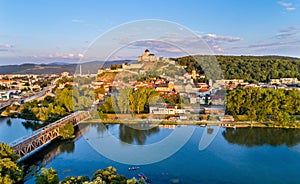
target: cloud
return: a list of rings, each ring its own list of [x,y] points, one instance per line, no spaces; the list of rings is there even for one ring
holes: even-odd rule
[[[12,48],[13,46],[14,45],[8,44],[0,44],[0,48]]]
[[[213,45],[212,47],[214,50],[215,51],[219,53],[224,53],[225,52],[223,48],[222,48],[218,45]]]
[[[9,44],[0,44],[0,50],[1,52],[10,51],[13,47],[13,45]]]
[[[71,22],[76,23],[83,23],[84,21],[80,19],[72,19]]]
[[[39,56],[43,58],[59,59],[80,59],[84,57],[84,55],[80,53],[76,54],[72,53],[66,54],[61,54],[55,53],[57,54],[50,54],[46,56]]]
[[[276,38],[281,39],[295,39],[295,35],[296,36],[300,34],[300,26],[289,26],[289,27],[279,30],[279,31],[275,36]]]
[[[157,40],[146,40],[142,41],[139,41],[135,42],[130,45],[129,44],[129,48],[133,49],[146,48],[155,53],[158,55],[162,54],[165,55],[182,54],[184,53],[184,51],[174,45],[172,45],[169,43],[165,41]]]
[[[279,1],[278,4],[285,7],[289,7],[293,5],[292,3],[288,3],[283,1]]]
[[[293,7],[292,7],[287,7],[286,10],[288,11],[292,11],[297,9]]]
[[[290,26],[283,29],[278,30],[278,32],[273,36],[267,39],[260,41],[238,45],[235,45],[232,47],[225,48],[230,51],[230,53],[241,55],[241,54],[246,55],[286,55],[291,56],[300,57],[299,53],[300,45],[300,26]]]
[[[127,45],[132,40],[143,40],[141,41],[135,42],[129,46],[133,50],[139,50],[148,48],[155,54],[159,56],[161,52],[163,57],[169,57],[171,54],[173,58],[175,54],[176,55],[199,54],[212,54],[212,52],[223,53],[225,52],[224,45],[239,42],[243,40],[241,37],[228,35],[219,35],[211,33],[205,33],[197,31],[194,31],[194,34],[189,31],[184,31],[180,28],[173,30],[164,30],[163,34],[156,37],[155,33],[154,34],[155,36],[147,36],[151,38],[154,37],[154,40],[144,40],[140,38],[139,34],[135,34],[131,32],[126,33],[122,33],[122,35],[114,38],[121,45]],[[152,34],[151,32],[148,34]]]
[[[208,33],[209,34],[198,33],[200,38],[201,38],[208,43],[207,44],[211,47],[214,52],[219,53],[225,53],[225,51],[224,46],[225,48],[227,44],[230,43],[242,41],[243,39],[239,37],[229,36],[224,36]]]
[[[204,34],[206,35],[201,35],[200,37],[206,40],[208,39],[209,40],[221,41],[230,42],[240,41],[243,39],[239,37],[225,36],[219,36],[215,34]]]
[[[285,8],[286,11],[292,11],[297,9],[294,7],[293,8],[293,3],[290,3],[282,1],[278,1],[278,4]]]

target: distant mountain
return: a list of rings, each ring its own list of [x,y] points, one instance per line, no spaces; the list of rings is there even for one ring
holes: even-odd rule
[[[8,65],[0,66],[0,74],[59,74],[65,71],[71,73],[69,74],[79,73],[80,69],[80,64],[72,64],[61,62],[53,62],[55,63],[43,64],[37,64],[27,63],[19,65]],[[112,64],[121,64],[126,62],[130,63],[137,62],[133,60],[118,60],[116,61],[106,61],[108,62],[100,61],[92,61],[81,64],[81,70],[82,74],[95,74],[97,73],[99,68],[106,68],[110,66]]]
[[[61,62],[52,62],[54,63],[49,63],[44,65],[56,65],[60,66],[63,65],[67,65],[71,63]]]

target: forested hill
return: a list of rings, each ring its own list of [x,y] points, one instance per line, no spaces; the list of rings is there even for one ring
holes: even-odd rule
[[[222,70],[223,76],[226,79],[232,79],[236,78],[240,79],[244,79],[247,81],[256,81],[265,82],[272,78],[276,78],[293,77],[300,79],[300,59],[296,58],[280,56],[223,56],[220,55],[216,56],[188,56],[174,59],[178,62],[178,64],[186,66],[188,71],[197,68],[201,73],[205,73],[202,68],[205,68],[205,65],[210,65],[206,63],[216,60]],[[198,66],[200,62],[203,66]]]

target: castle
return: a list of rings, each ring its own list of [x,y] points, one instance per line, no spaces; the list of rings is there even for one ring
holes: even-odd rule
[[[156,61],[160,60],[160,58],[155,56],[154,54],[150,54],[150,52],[147,48],[144,53],[140,56],[138,56],[138,62],[158,62]]]
[[[140,56],[138,56],[138,63],[149,62],[167,62],[171,64],[175,65],[175,61],[171,60],[167,58],[162,57],[158,57],[153,54],[152,55],[148,49],[146,49],[144,53]]]

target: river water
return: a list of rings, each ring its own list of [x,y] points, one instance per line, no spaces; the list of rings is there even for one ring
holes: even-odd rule
[[[112,125],[94,124],[82,124],[76,133],[76,139],[69,141],[56,141],[46,146],[23,162],[31,173],[27,174],[25,183],[35,183],[34,173],[42,167],[53,167],[58,173],[60,179],[70,176],[86,175],[91,177],[95,170],[109,166],[117,167],[118,173],[124,174],[127,178],[138,177],[138,173],[142,172],[152,179],[153,183],[248,183],[300,183],[299,171],[300,167],[300,130],[296,129],[243,128],[239,129],[221,128],[219,131],[217,127],[182,126],[154,127],[113,124]],[[0,124],[0,141],[8,143],[15,139],[32,131],[32,126],[20,119],[1,119]],[[210,141],[206,142],[206,147],[199,150],[199,143],[203,135],[217,135]],[[168,156],[164,156],[166,152],[171,152],[177,145],[181,146]],[[140,167],[135,171],[129,171],[128,168],[135,165]],[[111,138],[115,139],[110,143],[106,142]],[[158,146],[164,141],[163,147]],[[180,141],[187,138],[187,142]],[[145,152],[141,151],[149,149]]]

